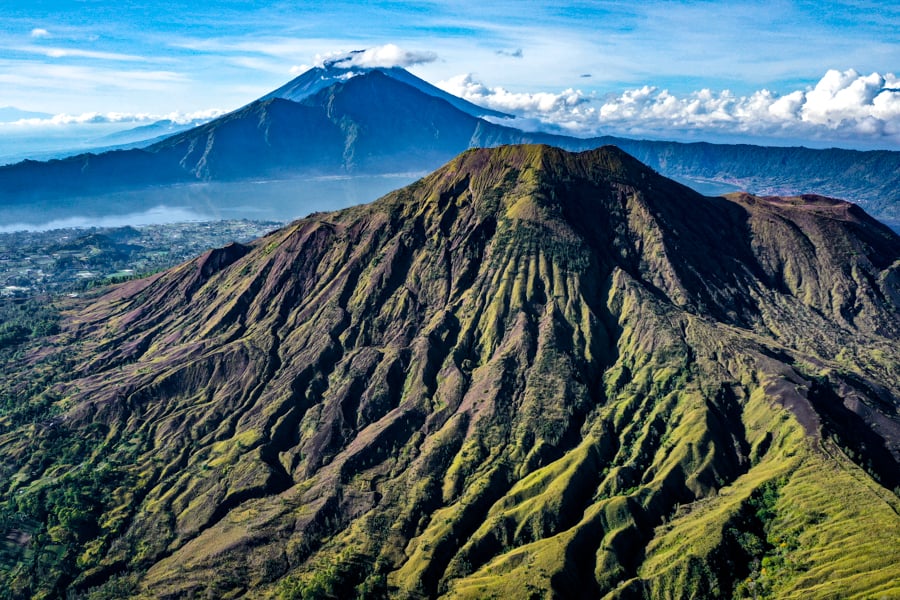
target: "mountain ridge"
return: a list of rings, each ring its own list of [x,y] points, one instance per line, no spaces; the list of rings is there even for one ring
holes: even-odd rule
[[[371,204],[309,216],[248,245],[232,245],[69,308],[54,352],[69,359],[68,380],[52,382],[22,407],[56,406],[51,421],[0,419],[4,496],[26,511],[18,522],[0,505],[0,524],[34,540],[31,552],[49,562],[14,562],[4,576],[11,590],[154,596],[521,597],[846,597],[897,594],[900,501],[891,491],[900,465],[900,352],[900,237],[846,202],[822,198],[703,197],[612,147],[573,154],[540,145],[468,150],[434,173]],[[78,490],[77,484],[96,491],[92,512],[73,522],[60,490]],[[80,447],[50,445],[51,439],[80,440]]]

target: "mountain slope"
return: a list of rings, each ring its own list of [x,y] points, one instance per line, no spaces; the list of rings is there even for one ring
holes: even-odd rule
[[[169,119],[164,119],[148,124],[139,126],[110,134],[91,140],[92,144],[106,148],[138,147],[138,144],[148,145],[177,133],[200,126],[211,119],[194,119],[189,122],[180,122]]]
[[[900,238],[850,204],[823,198],[702,197],[610,147],[575,155],[539,145],[468,151],[433,174],[370,205],[311,216],[245,247],[235,244],[68,310],[56,349],[34,355],[21,367],[34,375],[6,380],[19,402],[0,419],[3,499],[0,518],[9,540],[0,565],[1,588],[19,595],[89,591],[97,597],[149,596],[408,597],[890,597],[900,593],[900,500],[888,490],[900,485],[900,350]]]
[[[234,181],[317,176],[428,172],[467,148],[522,143],[544,143],[575,151],[613,143],[670,177],[727,183],[759,193],[785,194],[816,193],[856,201],[884,220],[900,221],[900,152],[877,151],[863,152],[837,149],[821,150],[659,142],[603,137],[585,139],[525,131],[492,123],[477,117],[498,115],[452,96],[400,69],[351,69],[328,65],[311,70],[257,101],[203,125],[142,148],[83,155],[45,162],[28,161],[0,167],[0,207],[15,207],[45,199],[47,212],[74,202],[77,196],[104,196],[120,191],[143,191],[126,200],[134,206],[121,206],[122,198],[114,199],[116,213],[145,210],[147,202],[158,202],[155,187],[210,181]]]

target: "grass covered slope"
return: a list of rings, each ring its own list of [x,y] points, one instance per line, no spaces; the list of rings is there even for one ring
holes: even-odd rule
[[[7,534],[0,573],[7,596],[164,597],[421,597],[798,598],[891,597],[900,594],[900,501],[890,490],[900,486],[900,398],[900,238],[851,205],[822,198],[706,198],[662,177],[612,146],[576,155],[540,145],[467,151],[439,171],[370,205],[309,217],[247,246],[231,245],[68,311],[56,346],[21,366],[57,374],[33,386],[10,376],[3,385],[24,400],[0,419],[1,521]]]

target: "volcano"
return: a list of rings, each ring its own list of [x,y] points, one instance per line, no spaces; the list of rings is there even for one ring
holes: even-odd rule
[[[0,560],[0,587],[16,597],[88,594],[93,597],[706,598],[892,597],[900,594],[900,467],[900,237],[850,203],[822,197],[705,197],[660,175],[614,146],[575,154],[543,145],[468,150],[432,174],[371,204],[310,216],[247,245],[232,244],[153,277],[123,284],[92,300],[70,300],[59,336],[7,368],[0,448],[0,519],[7,544]]]

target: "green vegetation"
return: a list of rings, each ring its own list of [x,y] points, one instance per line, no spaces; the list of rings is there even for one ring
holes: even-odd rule
[[[0,597],[10,598],[59,596],[75,581],[98,565],[112,538],[121,533],[120,523],[104,518],[104,514],[117,506],[121,499],[116,497],[114,490],[135,484],[124,469],[107,465],[98,469],[75,469],[47,483],[39,483],[16,491],[16,497],[0,504],[0,528],[16,535],[8,542],[0,567],[0,571],[8,585]],[[65,432],[46,442],[38,451],[43,462],[52,462],[54,467],[68,466],[89,454],[84,445],[72,439],[72,433]]]
[[[0,353],[20,345],[27,341],[59,333],[59,317],[58,312],[47,298],[36,298],[31,300],[16,301],[8,299],[0,300]]]
[[[107,429],[102,423],[95,423],[73,430],[61,420],[63,400],[55,387],[71,378],[72,348],[47,338],[60,332],[60,311],[45,298],[5,302],[0,305],[5,330],[20,329],[28,333],[1,350],[5,359],[4,377],[0,382],[0,444],[6,450],[0,469],[0,530],[7,532],[0,553],[0,575],[5,583],[0,594],[1,598],[52,597],[63,595],[68,586],[96,566],[110,540],[121,531],[121,524],[107,511],[118,510],[123,491],[134,485],[128,470],[118,463],[103,461],[97,450]],[[42,349],[38,357],[26,360],[27,350]]]

